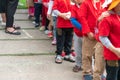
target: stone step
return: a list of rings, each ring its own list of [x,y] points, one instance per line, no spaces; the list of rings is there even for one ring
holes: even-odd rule
[[[45,35],[43,31],[39,31],[38,29],[32,29],[34,30],[29,29],[25,30],[27,29],[22,29],[18,31],[22,32],[21,33],[21,35],[13,35],[7,34],[3,31],[5,30],[0,30],[0,34],[1,34],[0,36],[0,40],[48,40],[49,41],[50,40],[51,42],[52,38],[48,38],[47,35]]]
[[[0,54],[1,56],[6,55],[47,55],[50,54],[48,55],[53,54],[55,53],[55,46],[51,45],[50,41],[46,40],[19,40],[21,41],[17,40],[15,40],[9,41],[11,40],[5,41],[7,40],[3,41],[0,41]]]
[[[28,13],[28,9],[17,9],[16,12],[16,14],[27,14]]]
[[[38,56],[10,56],[8,57],[4,56],[0,56],[0,76],[1,74],[0,79],[3,80],[82,80],[81,76],[81,72],[76,73],[72,72],[72,68],[74,65],[75,64],[65,61],[60,65],[54,63],[54,57],[56,56],[40,55]]]

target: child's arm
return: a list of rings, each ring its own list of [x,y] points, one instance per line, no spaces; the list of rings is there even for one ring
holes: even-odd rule
[[[77,28],[80,30],[82,30],[82,26],[81,25],[76,19],[77,18],[70,18],[71,23]]]
[[[120,48],[117,48],[114,46],[112,44],[108,38],[109,37],[101,36],[99,38],[102,44],[107,48],[114,53],[120,58]]]
[[[51,14],[52,10],[53,2],[54,1],[50,0],[48,5],[48,9],[47,14]]]

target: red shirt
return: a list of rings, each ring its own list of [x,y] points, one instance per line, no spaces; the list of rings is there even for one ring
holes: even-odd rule
[[[97,25],[97,21],[99,14],[101,10],[100,11],[101,7],[101,3],[103,2],[96,3],[95,6],[96,4],[96,8],[94,7],[93,0],[86,0],[82,3],[80,13],[81,13],[80,17],[82,25],[82,29],[83,35],[87,35],[87,33],[91,32],[95,34],[95,30],[94,30]]]
[[[61,12],[62,13],[66,13],[70,11],[71,11],[71,7],[70,0],[54,0],[53,9],[53,10],[57,10]],[[58,16],[57,19],[57,28],[73,28],[73,26],[70,21],[71,20],[66,20]]]
[[[81,14],[80,13],[79,9],[80,11],[80,6],[74,5],[72,7],[71,13],[73,18],[76,18],[79,23],[80,23],[80,18],[77,17]],[[82,37],[82,31],[81,31],[75,27],[74,26],[74,31],[78,37]]]
[[[107,36],[111,42],[116,48],[120,48],[120,20],[118,20],[117,16],[115,14],[111,14],[111,15],[103,20],[102,21],[101,23],[100,21],[99,28],[100,28],[99,31],[100,29],[99,34],[101,36]],[[118,58],[115,54],[105,47],[104,48],[104,56],[106,60],[120,60],[120,58]],[[120,19],[120,16],[119,17]]]

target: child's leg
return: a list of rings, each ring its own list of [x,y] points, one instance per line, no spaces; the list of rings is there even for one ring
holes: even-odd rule
[[[57,17],[55,16],[54,15],[52,21],[53,19],[53,39],[52,44],[55,45],[56,43],[56,23]]]
[[[71,28],[67,28],[69,29],[64,29],[65,31],[65,37],[64,50],[66,54],[66,55],[70,55],[71,51],[72,44],[73,36],[73,29]]]
[[[106,60],[106,69],[107,75],[106,80],[119,80],[118,77],[119,79],[118,74],[120,74],[120,73],[118,73],[120,69],[120,60]]]
[[[1,13],[1,19],[2,17],[1,21],[1,25],[4,26],[6,25],[6,14],[5,13]]]
[[[103,56],[103,47],[101,43],[100,42],[96,42],[98,43],[95,45],[95,60],[94,65],[93,76],[93,80],[101,80],[101,76],[103,75],[105,67],[105,62]]]
[[[28,7],[28,12],[29,16],[33,17],[34,15],[34,8],[35,7],[32,6]]]
[[[120,59],[119,62],[119,68],[118,75],[117,76],[118,80],[120,80]]]
[[[94,54],[94,46],[95,46],[97,41],[95,40],[90,40],[88,37],[84,36],[83,35],[82,49],[82,71],[83,77],[84,79],[88,77],[91,77],[92,75],[92,70],[93,72],[92,67],[92,57]],[[90,80],[91,80],[91,79],[90,78]]]
[[[46,21],[44,22],[46,22],[45,25],[45,34],[48,34],[49,30],[48,32],[48,27],[50,20],[47,19],[47,18],[46,16]]]
[[[56,55],[55,62],[58,63],[62,63],[63,59],[62,58],[62,54],[61,56],[64,45],[65,37],[65,31],[63,29],[59,28],[57,28],[56,33],[57,44],[56,47],[57,51],[56,49]]]
[[[42,16],[41,14],[42,18],[42,26],[45,26],[46,20],[45,10],[45,6],[42,6]]]
[[[78,37],[74,32],[74,48],[76,55],[76,65],[79,67],[81,67],[82,63],[82,37]]]
[[[56,44],[57,49],[57,54],[55,55],[61,55],[63,50],[65,39],[65,31],[63,29],[59,28],[58,27],[56,31],[57,35],[56,33],[57,45]]]
[[[5,13],[1,13],[2,21],[3,22],[7,23],[6,22],[6,14]]]
[[[65,30],[65,40],[64,47],[64,51],[66,54],[64,58],[64,60],[70,61],[71,62],[75,62],[75,57],[73,57],[72,53],[71,55],[71,50],[73,37],[73,28],[68,28],[63,30]]]
[[[49,38],[53,37],[53,31],[52,33],[53,28],[53,24],[52,20],[53,21],[51,16],[50,21],[48,28],[49,32],[48,33],[48,37],[51,37]]]
[[[34,3],[35,13],[34,12],[35,20],[35,27],[39,27],[40,23],[40,12],[41,14],[40,9],[40,4],[38,3]]]
[[[54,39],[56,39],[56,23],[57,17],[55,16],[53,16],[53,31]]]

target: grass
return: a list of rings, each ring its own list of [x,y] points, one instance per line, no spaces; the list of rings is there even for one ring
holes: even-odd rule
[[[18,8],[21,9],[26,9],[27,8],[26,4],[26,0],[19,0]]]

